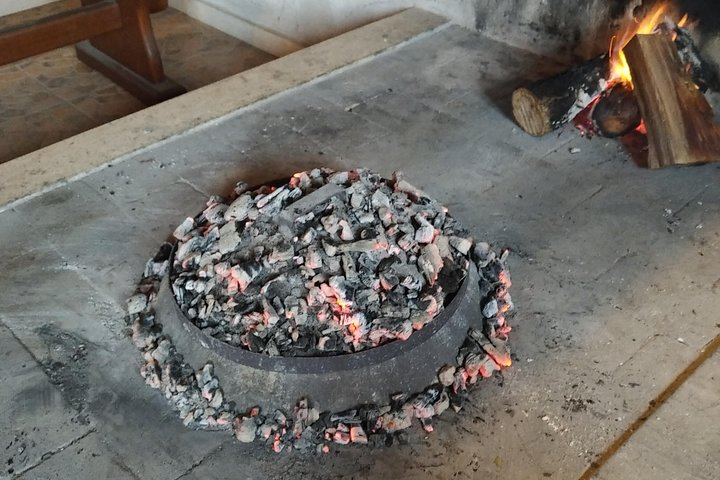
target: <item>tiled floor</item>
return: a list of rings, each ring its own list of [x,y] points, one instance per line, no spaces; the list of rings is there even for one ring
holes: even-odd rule
[[[0,164],[6,161],[139,110],[145,107],[139,101],[109,80],[77,60],[73,47],[66,47],[0,67]],[[272,60],[273,56],[195,20],[176,10],[168,9],[152,16],[153,25],[167,75],[190,90],[195,89]],[[61,0],[61,1],[6,17],[0,17],[0,29],[5,27],[73,8],[79,4],[79,0]]]

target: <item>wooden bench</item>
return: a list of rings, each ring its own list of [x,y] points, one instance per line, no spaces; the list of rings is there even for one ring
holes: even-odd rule
[[[146,104],[154,104],[184,93],[186,89],[165,76],[159,52],[153,33],[149,15],[167,8],[167,0],[81,0],[82,6],[71,10],[19,25],[0,30],[0,66],[31,56],[76,43],[77,57],[89,66],[102,73]]]

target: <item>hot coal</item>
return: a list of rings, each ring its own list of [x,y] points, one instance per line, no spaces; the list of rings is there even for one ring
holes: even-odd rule
[[[359,405],[354,409],[333,413],[320,410],[322,399],[299,399],[292,412],[272,411],[264,412],[261,406],[244,406],[241,399],[227,399],[212,364],[208,363],[196,370],[184,360],[155,318],[154,305],[160,283],[168,273],[172,245],[167,243],[162,245],[158,254],[147,262],[142,278],[128,304],[128,334],[145,359],[140,372],[148,385],[161,391],[186,426],[197,429],[231,431],[240,442],[262,441],[275,452],[291,449],[307,452],[328,453],[330,443],[369,445],[388,448],[395,441],[407,443],[406,429],[417,423],[427,432],[433,431],[433,418],[450,408],[459,412],[470,388],[480,380],[497,375],[512,362],[505,344],[511,329],[506,320],[513,307],[509,292],[511,284],[506,266],[507,250],[497,256],[487,243],[467,241],[461,236],[438,235],[433,241],[443,259],[450,258],[446,252],[453,247],[459,256],[451,250],[452,259],[462,259],[466,253],[480,271],[480,289],[483,299],[479,308],[482,314],[459,349],[455,364],[427,366],[437,369],[437,381],[420,392],[394,394],[385,405]],[[368,299],[377,291],[347,281],[347,272],[344,284],[333,279],[332,288],[356,300],[364,292],[368,308],[376,318],[385,318],[388,325],[377,324],[373,335],[392,329],[392,338],[400,338],[411,333],[415,322],[429,322],[428,308],[441,308],[433,303],[434,296],[393,298],[389,305],[401,313],[387,310],[384,317],[377,301]],[[399,261],[400,255],[354,259],[356,267],[374,269],[380,280],[394,287],[382,291],[388,296],[400,285],[406,293],[413,290],[414,282],[427,281],[426,273],[420,274],[417,266]],[[299,316],[303,299],[299,295],[290,301],[277,301],[271,292],[274,287],[280,292],[299,288],[281,271],[261,295],[249,298],[236,296],[236,311],[245,316],[256,312],[259,304],[278,323],[287,309]],[[313,326],[297,322],[296,339],[290,334],[291,342],[315,345],[322,342],[337,349],[345,348],[345,338],[317,331]],[[280,350],[287,339],[254,335],[253,349],[266,352],[273,348]],[[187,282],[210,282],[212,278],[200,276],[184,280],[182,301],[196,308],[200,300],[193,303],[199,288],[186,289]],[[461,274],[444,266],[438,271],[436,288],[451,290],[444,282],[456,283]],[[202,219],[189,219],[174,234],[189,243]],[[409,304],[418,305],[409,330],[405,322],[397,323],[390,314],[405,316],[404,308]],[[215,208],[210,216],[217,220],[220,211],[234,215],[255,215],[237,205]],[[395,183],[407,194],[423,202],[424,195],[397,177]],[[258,278],[258,260],[245,261],[241,275]],[[191,242],[198,246],[206,246],[219,239],[206,228],[204,235]],[[389,209],[392,196],[372,195],[371,200],[380,208]],[[198,254],[194,249],[179,247],[175,258],[193,258]],[[330,286],[331,275],[325,273],[315,273]],[[241,195],[248,190],[246,185],[239,183],[235,193]],[[203,252],[204,258],[222,258],[223,254]],[[211,309],[207,329],[215,317]],[[459,226],[454,226],[454,232],[462,232]],[[342,242],[337,242],[334,256]],[[273,205],[271,198],[263,204]]]
[[[317,169],[296,174],[284,185],[246,189],[233,199],[211,198],[202,214],[187,219],[173,232],[178,241],[171,276],[174,294],[185,315],[208,335],[234,346],[269,355],[298,356],[322,356],[356,352],[396,340],[404,340],[431,321],[458,289],[467,272],[473,242],[443,206],[395,174],[391,181],[364,169],[341,172]],[[133,302],[134,312],[142,306]]]

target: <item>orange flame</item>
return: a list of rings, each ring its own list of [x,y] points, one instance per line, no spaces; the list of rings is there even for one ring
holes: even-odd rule
[[[354,335],[359,329],[359,325],[354,321],[348,325],[348,329],[349,333]]]
[[[346,312],[350,311],[352,306],[352,302],[344,300],[344,299],[338,297],[336,300],[336,304],[340,307],[340,311],[342,312]]]
[[[688,15],[687,13],[682,16],[682,18],[677,22],[678,27],[685,27],[688,23]]]
[[[653,33],[658,25],[663,21],[665,17],[673,17],[677,18],[674,10],[669,2],[656,4],[647,14],[642,21],[636,23],[622,32],[618,37],[613,37],[609,48],[610,64],[610,72],[609,83],[624,83],[632,87],[632,79],[629,67],[623,49],[632,38],[637,34],[649,34]],[[676,24],[680,27],[686,26],[688,20],[687,15],[684,15]]]

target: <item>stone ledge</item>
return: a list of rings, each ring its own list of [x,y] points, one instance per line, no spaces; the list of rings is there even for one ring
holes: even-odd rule
[[[443,17],[415,8],[401,12],[199,89],[168,101],[116,120],[0,165],[0,211],[6,210],[16,203],[82,177],[110,163],[120,162],[131,155],[194,129],[203,128],[260,101],[318,79],[381,53],[448,24]]]

